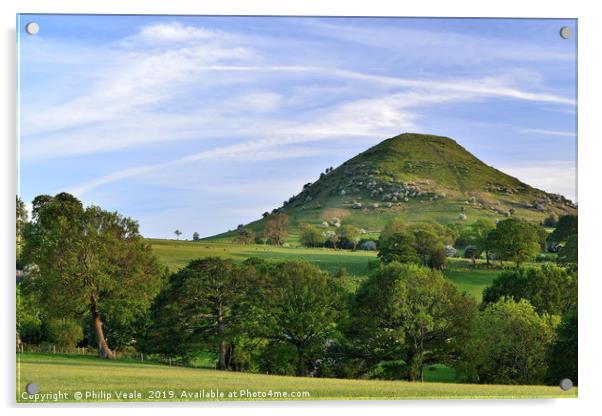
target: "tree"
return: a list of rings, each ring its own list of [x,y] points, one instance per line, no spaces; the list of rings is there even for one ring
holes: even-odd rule
[[[346,248],[350,248],[355,250],[359,241],[359,230],[355,226],[348,224],[344,224],[339,228],[338,233],[339,238],[341,247]]]
[[[23,293],[20,283],[16,288],[16,324],[17,338],[19,342],[34,344],[38,344],[41,340],[42,336],[42,321],[41,312],[34,297]]]
[[[315,226],[307,223],[302,223],[299,228],[300,228],[300,238],[301,244],[307,247],[319,247],[323,245],[325,240],[324,236],[322,233],[322,231]]]
[[[411,227],[415,237],[414,247],[422,265],[435,268],[442,269],[444,268],[446,256],[445,255],[445,249],[442,236],[436,233],[435,229],[428,224]],[[443,258],[441,255],[443,252]]]
[[[168,284],[157,297],[152,309],[152,324],[148,336],[149,340],[147,349],[156,352],[177,355],[186,355],[208,346],[216,351],[218,356],[218,368],[224,370],[228,368],[226,358],[228,344],[231,340],[234,328],[241,317],[241,306],[245,299],[246,287],[252,278],[253,268],[238,266],[231,260],[226,260],[215,257],[208,257],[203,259],[193,260],[185,267],[170,277]]]
[[[16,254],[17,268],[21,268],[22,264],[21,260],[23,231],[24,227],[27,223],[28,219],[28,215],[27,210],[24,203],[19,196],[16,196]]]
[[[379,259],[385,264],[394,262],[407,263],[417,263],[419,260],[415,247],[416,240],[414,234],[404,227],[404,228],[399,227],[396,231],[388,230],[382,233],[379,239],[378,248],[379,248],[378,255]]]
[[[289,219],[287,214],[283,213],[275,213],[270,215],[266,218],[266,222],[264,234],[267,239],[274,244],[279,245],[283,244],[288,234],[287,229],[289,223]]]
[[[333,231],[330,231],[326,233],[325,239],[326,239],[325,243],[327,247],[331,247],[335,249],[337,248],[337,244],[339,243],[340,239],[338,234]]]
[[[566,242],[570,236],[578,235],[578,215],[564,215],[559,218],[555,229],[550,236],[550,239],[559,243]]]
[[[554,213],[552,213],[542,222],[543,226],[548,227],[555,227],[557,226],[558,218]]]
[[[341,306],[341,299],[335,282],[318,268],[306,261],[288,261],[271,266],[266,275],[266,281],[258,295],[256,305],[256,313],[259,318],[256,330],[256,334],[270,340],[293,347],[296,355],[295,371],[298,376],[305,376],[314,358],[321,357],[327,342],[335,333],[337,319]]]
[[[177,228],[174,232],[175,236],[176,234],[176,239],[179,240],[179,237],[183,234],[182,231],[181,231],[178,229]]]
[[[562,265],[577,265],[578,261],[578,237],[576,234],[568,237],[568,238],[564,245],[559,250],[557,258],[557,262]]]
[[[490,262],[491,254],[493,250],[493,242],[490,234],[496,227],[494,221],[487,219],[479,219],[472,225],[471,232],[473,239],[473,243],[478,253],[483,253],[485,254],[487,266],[489,266]]]
[[[99,354],[102,358],[113,358],[114,354],[109,347],[103,331],[103,317],[127,324],[144,314],[158,290],[164,270],[158,263],[149,246],[139,233],[136,221],[113,212],[107,212],[96,206],[84,208],[79,200],[67,193],[62,193],[52,197],[44,195],[34,198],[31,224],[27,227],[23,255],[26,262],[35,265],[36,273],[31,273],[24,281],[24,289],[36,295],[41,308],[48,318],[81,320],[85,317],[90,318],[95,330]]]
[[[524,220],[516,218],[510,218],[498,222],[495,229],[490,232],[491,237],[491,245],[496,254],[500,259],[509,260],[515,262],[516,267],[520,267],[521,264],[535,256],[540,250],[539,227]]]
[[[575,308],[563,316],[560,324],[557,329],[557,338],[550,346],[547,352],[546,360],[548,367],[547,379],[548,383],[556,385],[564,378],[569,378],[576,386],[578,383],[578,318],[577,309]]]
[[[395,220],[389,223],[379,238],[379,251],[378,256],[383,263],[389,263],[395,261],[402,263],[417,263],[434,268],[440,269],[444,268],[446,259],[444,242],[446,238],[442,233],[446,230],[442,227],[438,227],[432,224],[421,224],[408,227],[404,225],[401,221]]]
[[[237,231],[237,234],[235,238],[235,242],[241,244],[250,244],[254,239],[254,234],[248,229],[244,227],[239,227]]]
[[[75,347],[84,337],[84,333],[80,323],[72,319],[62,318],[58,319],[52,319],[47,322],[47,330],[50,341],[63,349],[70,349]]]
[[[545,359],[547,349],[554,340],[555,336],[555,329],[559,322],[559,316],[539,315],[528,301],[524,299],[517,302],[511,299],[501,299],[497,302],[489,305],[477,317],[470,340],[465,345],[464,371],[468,379],[472,382],[503,384],[540,384],[544,381],[547,371]]]
[[[360,345],[361,354],[368,363],[368,369],[385,360],[404,360],[407,380],[414,381],[422,375],[423,368],[429,364],[454,362],[457,358],[463,343],[467,338],[476,307],[474,300],[468,295],[459,293],[455,287],[438,271],[415,265],[393,263],[383,266],[366,280],[358,289],[352,309],[352,317],[348,335]]]
[[[196,242],[199,241],[200,241],[200,236],[198,232],[194,232],[192,236],[192,240]]]
[[[399,218],[395,218],[387,223],[384,228],[380,234],[380,239],[385,240],[389,238],[394,234],[406,232],[408,229],[407,225]]]
[[[494,303],[503,298],[513,299],[517,301],[524,299],[528,300],[538,313],[544,313],[560,315],[576,307],[578,286],[577,273],[552,264],[545,264],[541,266],[503,271],[483,293],[483,306]]]

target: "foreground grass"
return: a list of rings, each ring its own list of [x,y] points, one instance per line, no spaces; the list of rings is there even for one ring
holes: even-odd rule
[[[539,386],[519,386],[479,385],[444,383],[411,383],[399,381],[356,380],[305,378],[226,372],[204,369],[183,368],[141,363],[126,360],[104,361],[96,358],[73,355],[51,355],[26,353],[17,355],[17,401],[21,403],[31,403],[22,393],[28,383],[38,383],[41,393],[56,393],[60,391],[68,395],[63,401],[77,401],[73,396],[80,391],[84,396],[80,401],[124,401],[124,397],[118,398],[117,392],[139,392],[141,396],[125,401],[265,400],[283,400],[282,393],[287,392],[286,400],[301,400],[346,399],[354,400],[377,399],[432,399],[455,398],[540,398],[577,397],[577,388],[564,392],[559,387]],[[193,395],[202,391],[208,392],[223,391],[224,398],[198,398]],[[97,399],[84,397],[87,391],[97,393]],[[190,395],[182,398],[182,392]],[[291,397],[292,393],[301,397]],[[254,391],[257,397],[251,397]]]

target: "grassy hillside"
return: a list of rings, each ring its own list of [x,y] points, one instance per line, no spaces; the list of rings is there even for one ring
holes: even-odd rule
[[[60,391],[69,395],[64,401],[79,401],[74,398],[76,392],[83,393],[83,401],[124,401],[117,396],[117,392],[139,392],[141,396],[135,401],[192,401],[217,399],[198,399],[191,396],[200,391],[218,390],[224,393],[224,400],[254,400],[248,396],[254,392],[259,392],[257,400],[325,400],[409,399],[478,398],[522,398],[577,397],[577,388],[566,392],[557,387],[539,386],[489,385],[479,385],[444,383],[410,383],[402,381],[352,380],[290,377],[217,371],[213,370],[174,367],[123,360],[106,361],[86,356],[49,355],[24,353],[17,356],[17,402],[28,403],[22,395],[26,385],[35,381],[40,387],[40,393],[52,393]],[[104,392],[106,398],[100,400],[86,399],[85,394],[94,390],[97,394]],[[246,393],[242,398],[241,391]],[[286,391],[287,397],[282,397]]]
[[[406,133],[386,140],[351,159],[335,169],[328,169],[315,183],[308,182],[300,193],[291,197],[283,206],[275,209],[290,216],[291,241],[295,241],[295,234],[301,222],[317,224],[336,218],[370,232],[378,232],[392,217],[402,217],[408,222],[435,221],[444,224],[459,220],[461,214],[466,215],[466,220],[471,222],[479,218],[501,219],[507,216],[516,216],[539,222],[551,213],[559,215],[576,213],[576,206],[570,201],[559,195],[550,194],[532,187],[482,162],[452,139],[438,136]],[[253,231],[262,232],[265,220],[261,219],[246,225]],[[235,232],[228,232],[209,239],[231,239]]]

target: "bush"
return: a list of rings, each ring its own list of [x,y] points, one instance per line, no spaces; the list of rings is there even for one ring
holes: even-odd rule
[[[84,335],[82,327],[79,323],[69,319],[52,319],[47,322],[47,328],[49,339],[60,348],[67,349],[73,348],[83,339]]]

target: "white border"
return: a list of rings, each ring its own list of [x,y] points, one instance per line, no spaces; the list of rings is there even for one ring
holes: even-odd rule
[[[3,190],[1,260],[5,270],[1,292],[2,329],[0,346],[3,372],[0,377],[2,402],[8,414],[46,415],[50,412],[63,415],[101,415],[140,412],[139,405],[128,406],[116,404],[96,408],[92,406],[37,408],[15,408],[14,349],[14,288],[13,271],[14,249],[15,142],[15,73],[15,31],[16,13],[189,14],[290,15],[401,16],[476,17],[546,17],[579,19],[579,208],[581,220],[580,235],[580,378],[579,399],[535,400],[509,400],[366,402],[253,403],[177,404],[177,412],[184,415],[241,413],[262,415],[269,414],[344,413],[362,415],[373,408],[378,412],[396,414],[414,412],[453,415],[507,415],[508,413],[587,414],[599,411],[602,392],[598,392],[602,375],[599,353],[602,338],[599,318],[602,275],[598,274],[602,215],[597,209],[602,206],[600,181],[600,129],[602,89],[600,79],[602,72],[600,56],[602,36],[602,24],[593,2],[504,0],[498,2],[467,0],[442,1],[424,0],[410,2],[375,0],[291,0],[287,1],[265,0],[168,0],[83,0],[4,0],[0,2],[2,33],[1,77],[3,96],[0,106],[3,133],[1,170]],[[144,411],[147,416],[162,415],[173,405],[153,405],[145,405]]]

